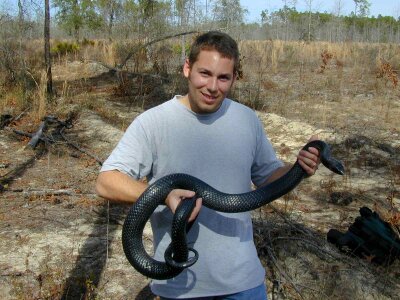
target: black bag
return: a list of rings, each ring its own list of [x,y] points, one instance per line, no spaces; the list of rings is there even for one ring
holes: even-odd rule
[[[389,223],[382,220],[376,212],[372,212],[368,207],[362,207],[360,210],[360,216],[356,218],[355,222],[351,225],[346,233],[343,233],[334,229],[329,230],[327,234],[327,240],[335,245],[343,252],[370,260],[371,262],[383,265],[387,265],[392,264],[394,260],[400,256],[400,239]]]

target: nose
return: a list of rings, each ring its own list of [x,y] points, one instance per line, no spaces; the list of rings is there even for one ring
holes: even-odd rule
[[[207,89],[211,92],[216,92],[218,89],[218,79],[215,77],[210,77],[207,84]]]

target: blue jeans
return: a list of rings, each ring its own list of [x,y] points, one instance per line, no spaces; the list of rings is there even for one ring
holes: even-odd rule
[[[210,297],[190,298],[186,298],[186,300],[267,300],[267,297],[265,284],[262,284],[254,288],[240,292],[232,294],[218,296]],[[173,300],[172,298],[168,298],[160,297],[160,300]]]

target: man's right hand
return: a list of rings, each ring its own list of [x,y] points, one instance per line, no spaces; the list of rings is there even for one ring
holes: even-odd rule
[[[165,204],[171,209],[172,213],[175,213],[176,209],[180,202],[185,200],[185,199],[194,197],[195,196],[195,192],[187,190],[179,189],[173,189],[168,195],[165,201]],[[191,214],[188,221],[190,222],[194,221],[198,214],[201,208],[202,202],[202,198],[198,198],[196,201],[196,205]]]

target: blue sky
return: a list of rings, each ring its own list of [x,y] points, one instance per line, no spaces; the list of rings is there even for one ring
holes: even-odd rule
[[[283,7],[285,1],[279,0],[240,0],[242,6],[248,9],[249,13],[247,16],[247,21],[259,21],[261,11],[266,9],[270,12],[278,10]],[[370,8],[370,15],[376,16],[379,14],[386,16],[392,16],[396,18],[400,16],[400,0],[370,0],[371,5]],[[335,3],[339,1],[331,0],[312,0],[312,10],[323,12],[325,11],[330,12],[334,12]],[[354,1],[350,0],[341,0],[343,9],[341,14],[347,15],[354,10]],[[296,10],[303,11],[307,10],[306,0],[297,0]]]
[[[285,1],[281,0],[240,0],[242,6],[248,9],[249,13],[246,17],[247,21],[260,21],[260,17],[261,11],[266,9],[270,12],[276,11],[283,7]],[[370,9],[370,15],[376,16],[379,14],[386,16],[392,16],[396,18],[400,17],[400,0],[368,0],[371,4]],[[330,13],[335,11],[335,5],[339,0],[312,0],[312,10],[322,12],[326,11]],[[17,0],[0,0],[0,10],[4,11],[17,9]],[[342,14],[347,15],[354,10],[354,0],[341,0],[342,6]],[[300,11],[303,11],[307,10],[306,0],[297,0],[296,9]],[[215,2],[219,0],[211,0]],[[51,4],[52,0],[49,0]]]

